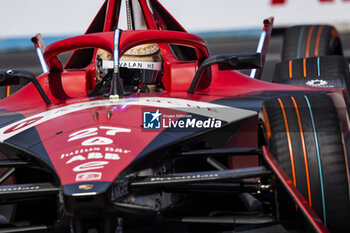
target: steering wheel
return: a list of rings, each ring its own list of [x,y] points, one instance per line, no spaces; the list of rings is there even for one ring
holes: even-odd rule
[[[182,45],[192,47],[198,49],[198,60],[201,62],[210,56],[205,40],[198,36],[188,33],[175,31],[159,30],[140,30],[138,31],[123,31],[120,39],[119,52],[121,57],[127,50],[138,45],[150,43],[164,43]],[[88,48],[101,48],[113,54],[114,46],[114,32],[102,32],[104,33],[85,34],[87,35],[78,36],[66,39],[50,44],[46,49],[44,53],[44,57],[50,72],[63,72],[63,67],[57,58],[59,54],[73,50]]]

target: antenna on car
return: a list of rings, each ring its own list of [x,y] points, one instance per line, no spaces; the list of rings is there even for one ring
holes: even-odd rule
[[[46,48],[41,35],[40,33],[31,38],[31,40],[34,45],[40,62],[43,72],[43,73],[47,73],[48,71],[47,65],[45,61],[43,55],[44,50],[45,52],[45,48]]]
[[[126,0],[126,10],[127,22],[128,30],[134,30],[135,26],[134,28],[133,20],[132,17],[133,19],[132,7],[131,2],[130,0]]]
[[[268,50],[269,42],[271,35],[274,19],[274,17],[272,17],[265,19],[263,22],[264,26],[260,37],[256,53],[260,53],[261,55],[261,67],[264,67],[264,64],[266,56]],[[251,78],[260,79],[261,79],[262,72],[262,68],[258,69],[252,69],[250,75]]]
[[[122,30],[121,29],[117,29],[115,30],[114,39],[114,61],[113,68],[114,68],[113,72],[111,90],[109,96],[112,99],[116,99],[120,97],[118,96],[124,96],[123,90],[121,86],[120,80],[119,69],[119,59],[120,61],[119,54],[119,49],[120,39],[122,32]]]

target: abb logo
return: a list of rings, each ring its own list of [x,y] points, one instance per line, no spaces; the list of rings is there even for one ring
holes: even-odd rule
[[[286,3],[288,1],[286,0],[271,0],[271,4],[274,5],[281,5]],[[320,2],[334,2],[337,0],[317,0]],[[344,2],[350,2],[350,0],[341,0]]]

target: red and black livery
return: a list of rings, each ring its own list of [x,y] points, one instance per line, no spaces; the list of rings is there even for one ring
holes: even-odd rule
[[[0,166],[2,170],[0,178],[1,221],[0,232],[59,231],[87,232],[221,232],[230,230],[241,231],[251,230],[264,232],[290,230],[312,232],[343,231],[348,229],[350,212],[349,197],[349,173],[348,169],[349,121],[347,84],[349,72],[342,54],[319,48],[316,56],[300,52],[307,44],[315,46],[325,39],[333,40],[318,29],[315,36],[304,36],[304,26],[292,29],[301,35],[284,51],[285,60],[278,64],[273,83],[259,80],[268,45],[273,19],[265,20],[261,47],[256,54],[231,54],[211,56],[205,40],[186,31],[157,0],[126,0],[129,30],[119,31],[121,0],[106,0],[84,35],[59,41],[41,49],[49,72],[36,77],[26,71],[12,70],[0,72],[0,85],[18,84],[21,79],[30,80],[29,84],[0,102]],[[88,95],[96,86],[95,80],[96,70],[95,62],[97,50],[102,49],[114,55],[115,62],[128,50],[136,46],[156,42],[162,53],[162,69],[159,86],[162,91],[129,93],[124,91],[122,83],[123,72],[115,69],[111,78],[112,86],[109,92],[99,95]],[[73,52],[67,63],[63,66],[57,55],[69,51]],[[151,114],[151,123],[157,119],[160,125],[150,129],[146,122],[145,113]],[[334,72],[323,74],[331,68],[319,63],[328,59],[333,61]],[[259,69],[252,78],[240,72],[241,69]],[[294,48],[299,57],[286,53]],[[331,33],[338,44],[336,33]],[[37,49],[41,43],[35,40]],[[309,80],[318,80],[309,85]]]

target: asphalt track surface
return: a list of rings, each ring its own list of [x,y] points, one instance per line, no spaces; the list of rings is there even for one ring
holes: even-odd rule
[[[36,75],[38,75],[42,73],[41,67],[34,48],[33,50],[25,51],[16,51],[0,52],[0,70],[15,69],[24,69],[30,71]],[[212,55],[218,54],[241,53],[252,53],[256,51],[257,46],[258,42],[258,38],[251,38],[242,40],[238,40],[234,38],[226,38],[224,39],[211,39],[207,41],[208,43],[209,49]],[[280,56],[282,48],[282,35],[278,35],[271,38],[268,52],[263,72],[262,79],[268,81],[272,80],[273,72],[275,66],[280,60]],[[344,55],[350,58],[350,34],[345,34],[341,36],[343,45]]]

